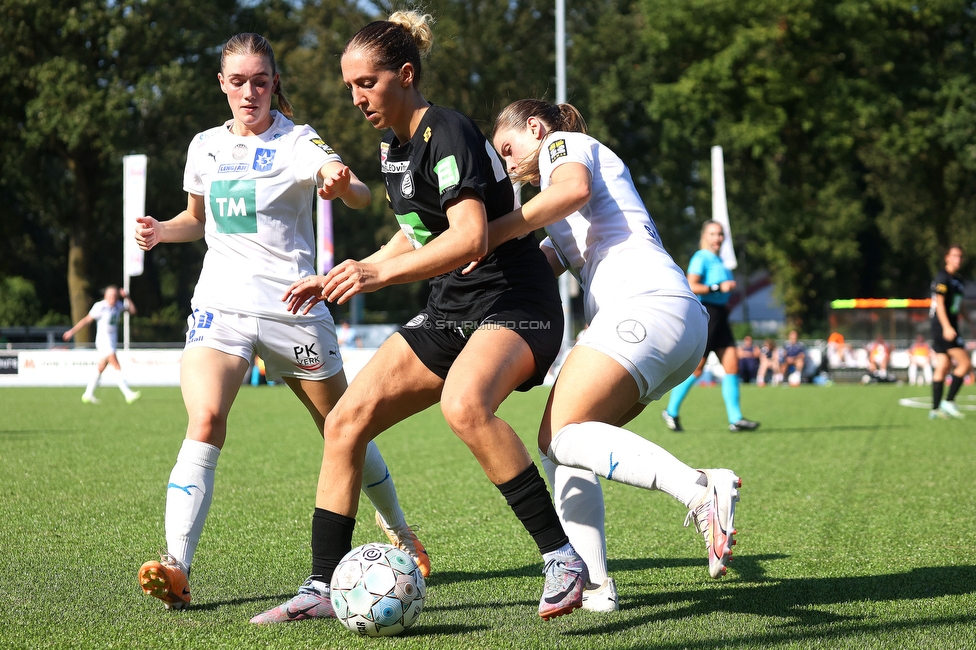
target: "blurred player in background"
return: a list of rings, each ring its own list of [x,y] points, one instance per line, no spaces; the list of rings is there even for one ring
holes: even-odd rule
[[[131,404],[141,396],[140,392],[131,390],[125,381],[116,353],[119,321],[123,313],[136,314],[136,308],[125,291],[111,284],[104,290],[103,299],[94,304],[87,315],[82,318],[70,329],[63,334],[63,340],[68,341],[83,327],[93,322],[96,323],[95,346],[100,356],[95,373],[82,396],[81,402],[98,405],[99,401],[94,395],[102,374],[109,364],[116,370],[117,384],[127,403]]]
[[[930,313],[930,320],[936,361],[932,379],[933,407],[929,415],[931,419],[951,417],[961,419],[964,415],[955,404],[955,399],[972,366],[959,330],[959,318],[969,321],[968,314],[961,308],[964,294],[964,283],[959,273],[963,260],[963,248],[958,245],[951,245],[944,258],[944,267],[933,280]],[[948,392],[943,400],[944,383],[953,365],[952,379]]]
[[[708,313],[708,339],[702,359],[692,374],[672,390],[667,408],[662,413],[662,418],[669,429],[678,432],[682,431],[679,415],[681,404],[701,375],[709,353],[714,351],[725,372],[722,382],[722,394],[726,408],[730,431],[735,432],[756,430],[761,424],[743,417],[740,404],[740,381],[738,375],[738,359],[735,340],[729,322],[728,302],[736,285],[731,272],[724,265],[719,254],[725,235],[723,224],[710,219],[703,224],[700,241],[700,248],[691,258],[687,272],[687,279],[692,291],[698,296]]]
[[[509,241],[486,255],[488,224],[516,207],[514,191],[500,159],[474,122],[458,111],[429,104],[420,91],[421,59],[429,52],[433,38],[428,15],[404,10],[365,26],[348,42],[341,58],[342,75],[355,105],[375,128],[387,130],[379,150],[388,199],[401,228],[382,249],[362,261],[346,260],[327,274],[293,284],[285,298],[295,311],[326,300],[344,303],[357,294],[390,285],[430,278],[431,293],[424,310],[388,339],[357,375],[328,418],[324,456],[312,524],[312,574],[296,597],[251,619],[255,623],[286,622],[316,594],[323,607],[331,608],[329,583],[341,558],[350,550],[358,504],[358,484],[365,444],[397,423],[438,402],[449,426],[471,451],[537,545],[544,562],[545,585],[537,614],[545,620],[566,614],[581,606],[586,567],[564,532],[545,482],[518,435],[495,412],[513,390],[526,390],[541,383],[560,349],[563,321],[556,281],[534,237]],[[480,257],[483,261],[472,273],[462,274],[463,266]]]
[[[310,126],[293,124],[291,106],[285,98],[271,45],[259,34],[242,32],[223,45],[218,80],[231,108],[232,120],[194,136],[188,152],[184,180],[188,201],[186,210],[164,223],[148,216],[139,219],[135,238],[144,251],[160,243],[193,241],[205,237],[208,249],[194,294],[181,366],[181,389],[189,420],[185,439],[168,481],[165,522],[167,551],[161,561],[145,562],[137,577],[145,593],[162,600],[168,609],[182,609],[191,601],[187,578],[211,503],[216,465],[227,434],[227,417],[253,357],[259,353],[271,378],[281,377],[304,404],[321,434],[327,415],[347,387],[334,324],[325,304],[296,317],[279,300],[294,278],[313,274],[312,188],[317,186],[322,199],[340,199],[351,208],[362,208],[370,204],[370,192]],[[364,446],[365,466],[361,482],[392,542],[413,555],[425,574],[430,570],[426,552],[406,524],[388,470],[376,446]],[[312,609],[296,613],[296,617],[314,617]],[[278,97],[279,111],[271,111],[272,96]]]
[[[681,271],[662,246],[655,224],[643,205],[624,163],[608,148],[585,133],[585,122],[574,106],[529,99],[510,103],[496,118],[493,141],[514,179],[540,186],[542,191],[517,211],[489,224],[489,248],[545,227],[549,236],[541,244],[556,275],[568,270],[581,282],[587,327],[563,363],[546,406],[539,432],[539,452],[551,483],[556,505],[573,545],[586,561],[590,579],[583,606],[598,612],[618,609],[616,586],[607,573],[603,498],[598,476],[637,487],[665,491],[689,509],[685,524],[693,521],[706,542],[711,577],[724,575],[734,539],[732,526],[740,479],[729,469],[695,470],[657,445],[621,427],[687,377],[702,357],[707,331],[706,314]]]

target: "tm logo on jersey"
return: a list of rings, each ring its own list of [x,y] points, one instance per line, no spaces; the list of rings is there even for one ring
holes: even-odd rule
[[[262,172],[270,171],[272,168],[276,150],[259,148],[256,151],[252,166],[255,171]]]
[[[314,348],[315,343],[308,345],[293,346],[293,350],[295,359],[295,365],[301,369],[313,371],[321,369],[324,365],[320,356]]]
[[[256,188],[254,180],[218,180],[211,183],[209,199],[209,206],[215,222],[217,232],[221,234],[257,234]]]

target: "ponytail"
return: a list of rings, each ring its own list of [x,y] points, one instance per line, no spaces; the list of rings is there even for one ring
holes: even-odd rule
[[[549,131],[560,131],[586,133],[586,123],[578,109],[567,103],[555,105],[542,100],[524,99],[511,103],[500,112],[496,119],[493,131],[493,136],[501,131],[525,129],[528,118],[535,117],[544,123]],[[539,160],[539,150],[520,162],[517,170],[512,176],[512,180],[518,182],[536,184],[540,181]]]

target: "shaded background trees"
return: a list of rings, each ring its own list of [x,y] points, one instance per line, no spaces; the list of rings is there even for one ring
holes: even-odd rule
[[[659,0],[584,0],[567,3],[569,100],[582,110],[592,133],[615,149],[627,163],[670,251],[682,265],[697,247],[699,226],[710,214],[709,148],[720,143],[725,151],[729,207],[737,246],[752,268],[768,268],[791,320],[811,331],[819,327],[825,302],[835,297],[924,297],[942,246],[956,240],[976,251],[976,228],[972,228],[976,179],[973,6],[943,0],[917,5],[866,0],[695,0],[677,4]],[[273,41],[297,121],[311,123],[375,191],[369,211],[334,210],[336,258],[363,257],[389,238],[395,225],[386,207],[376,155],[380,135],[352,108],[337,62],[346,40],[368,20],[389,14],[393,3],[320,0],[314,2],[206,0],[49,2],[10,0],[0,10],[0,126],[9,137],[0,159],[0,324],[37,324],[75,320],[85,313],[102,285],[121,281],[121,156],[142,152],[150,155],[147,212],[167,219],[185,206],[181,180],[186,148],[193,134],[228,118],[229,112],[215,81],[220,44],[234,32],[259,31]],[[434,53],[425,64],[424,94],[430,101],[462,109],[489,131],[494,114],[511,100],[528,96],[554,98],[554,19],[551,1],[434,0],[424,7],[436,16]],[[178,340],[203,253],[203,243],[160,247],[147,255],[146,273],[132,284],[142,315],[133,334],[135,340]],[[422,284],[387,289],[367,297],[367,309],[374,319],[401,321],[415,311],[425,292]]]

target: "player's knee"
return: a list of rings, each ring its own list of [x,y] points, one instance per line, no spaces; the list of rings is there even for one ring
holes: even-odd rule
[[[327,443],[331,449],[336,449],[340,446],[352,444],[361,434],[361,417],[356,417],[356,409],[343,408],[338,406],[327,415],[325,420],[324,435]]]
[[[226,416],[217,412],[209,411],[205,411],[192,414],[189,421],[187,438],[220,446],[226,434],[226,428],[227,420]]]
[[[493,415],[490,408],[483,402],[478,394],[466,394],[462,391],[451,391],[442,395],[441,406],[442,413],[448,424],[457,435],[463,439],[473,435],[484,427],[488,419]]]

